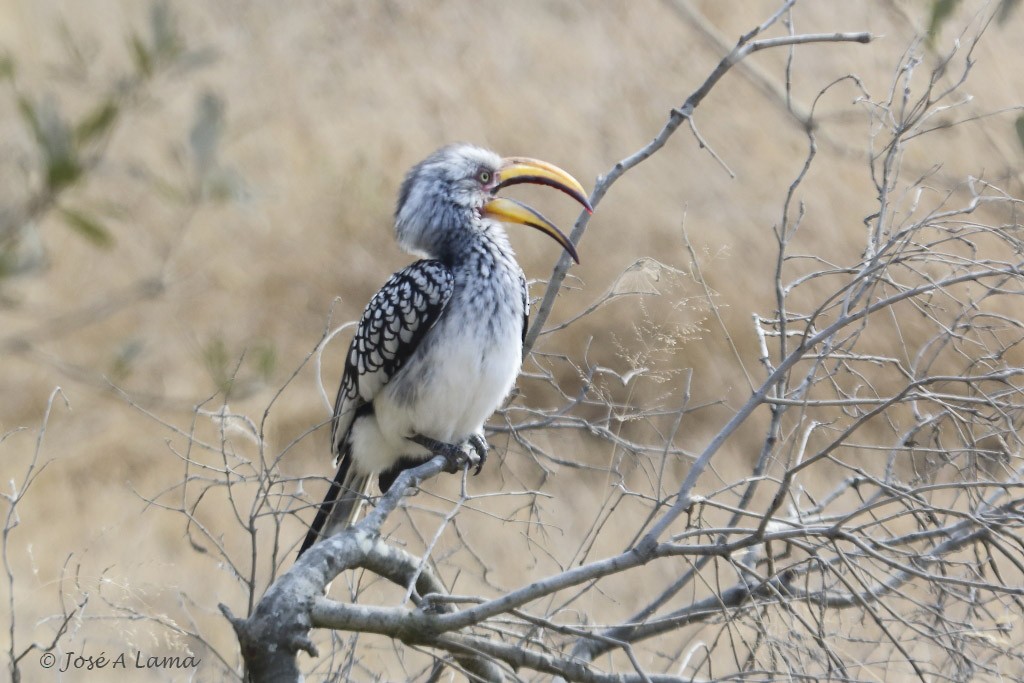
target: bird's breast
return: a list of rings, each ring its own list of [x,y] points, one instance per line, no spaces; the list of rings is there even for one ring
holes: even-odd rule
[[[502,272],[501,268],[488,272],[486,277],[478,275],[479,271],[457,275],[455,292],[439,321],[424,338],[418,351],[399,375],[395,377],[375,403],[375,409],[383,431],[406,437],[416,433],[451,443],[460,441],[478,431],[511,390],[520,369],[522,352],[522,327],[524,319],[522,281],[518,271]]]

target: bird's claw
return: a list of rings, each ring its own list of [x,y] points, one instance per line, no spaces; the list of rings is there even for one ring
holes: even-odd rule
[[[420,435],[414,435],[409,439],[429,450],[432,454],[443,456],[447,462],[444,472],[457,473],[467,466],[478,466],[481,460],[478,448],[468,441],[458,446]]]
[[[478,434],[472,434],[467,441],[467,442],[473,449],[478,457],[474,472],[474,476],[479,475],[486,460],[489,448],[488,444],[482,435]]]
[[[446,448],[440,453],[447,459],[447,465],[445,471],[449,473],[457,473],[468,467],[479,466],[480,458],[476,450],[469,445],[467,441],[457,446],[450,444],[445,444]]]
[[[457,473],[467,466],[475,468],[474,475],[479,474],[487,456],[488,445],[482,436],[478,434],[474,434],[458,446],[420,435],[414,435],[409,439],[422,446],[435,455],[442,455],[447,462],[444,472]]]

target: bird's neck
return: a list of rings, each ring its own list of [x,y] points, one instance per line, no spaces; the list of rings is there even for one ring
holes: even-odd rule
[[[482,266],[489,269],[498,268],[508,268],[518,270],[518,265],[515,260],[515,256],[505,232],[500,224],[492,221],[488,221],[476,229],[459,234],[447,243],[438,257],[456,272],[463,269],[476,270]]]

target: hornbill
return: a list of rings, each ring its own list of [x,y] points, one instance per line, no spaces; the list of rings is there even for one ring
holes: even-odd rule
[[[520,183],[542,184],[561,190],[592,211],[581,184],[562,169],[537,159],[502,158],[490,151],[468,144],[445,146],[411,169],[401,185],[394,221],[396,240],[405,251],[424,258],[393,274],[365,308],[349,348],[332,418],[332,449],[339,469],[298,553],[353,524],[375,474],[384,493],[401,471],[440,454],[448,458],[450,472],[469,462],[481,466],[487,451],[482,426],[511,390],[519,372],[528,317],[528,295],[525,279],[501,223],[515,223],[533,227],[549,235],[578,262],[575,246],[558,228],[529,206],[495,194],[503,188]]]

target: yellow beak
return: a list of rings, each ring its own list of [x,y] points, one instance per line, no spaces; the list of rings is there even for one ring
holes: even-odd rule
[[[524,158],[509,158],[504,160],[499,170],[494,192],[511,185],[525,183],[546,185],[564,192],[575,199],[591,214],[592,209],[581,184],[567,172],[549,163],[534,159]],[[537,229],[549,235],[567,251],[577,264],[579,261],[578,253],[569,238],[541,214],[530,207],[515,200],[495,197],[486,203],[483,208],[483,214],[505,222],[526,225]]]

